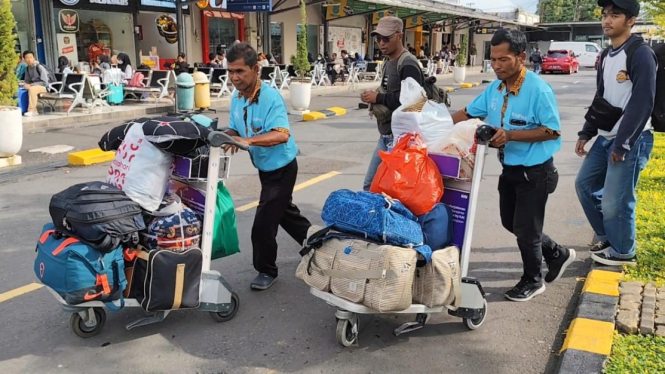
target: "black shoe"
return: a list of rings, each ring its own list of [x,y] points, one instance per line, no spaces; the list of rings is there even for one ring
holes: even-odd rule
[[[259,274],[251,283],[251,288],[257,290],[265,290],[271,287],[277,280],[277,278],[267,274],[263,273],[259,273]]]
[[[600,241],[590,247],[589,251],[593,254],[604,253],[611,245],[609,241]]]
[[[539,284],[528,281],[522,280],[513,288],[505,293],[505,297],[509,300],[518,302],[522,302],[527,301],[531,299],[535,296],[540,294],[544,292],[546,288],[544,284]]]
[[[576,253],[574,249],[569,249],[561,248],[558,253],[558,257],[551,261],[548,265],[548,272],[545,277],[545,282],[550,283],[555,281],[559,279],[563,274],[568,266],[573,263],[576,258]]]
[[[622,266],[626,265],[631,266],[635,266],[637,262],[637,255],[629,259],[624,259],[613,256],[606,252],[600,253],[595,253],[591,255],[591,258],[598,263],[605,265],[612,266]]]

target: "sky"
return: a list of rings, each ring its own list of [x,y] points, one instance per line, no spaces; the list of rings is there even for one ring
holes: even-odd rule
[[[538,4],[538,0],[461,0],[462,6],[471,3],[473,7],[489,12],[496,12],[511,11],[518,7],[523,8],[529,12],[535,13]]]

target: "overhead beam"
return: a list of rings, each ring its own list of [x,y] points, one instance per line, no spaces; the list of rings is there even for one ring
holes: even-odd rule
[[[271,12],[271,15],[279,14],[285,12],[300,8],[300,5],[295,5],[297,6],[293,6],[275,11]],[[313,5],[325,2],[327,0],[314,0],[307,2],[307,6]]]

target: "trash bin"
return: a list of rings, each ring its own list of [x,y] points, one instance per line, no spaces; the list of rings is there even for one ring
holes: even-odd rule
[[[210,82],[207,75],[202,72],[195,72],[193,75],[194,82],[196,86],[195,87],[194,97],[195,107],[199,109],[206,109],[210,108],[211,104],[210,91]]]
[[[185,73],[181,73],[176,80],[177,109],[179,111],[192,111],[194,108],[194,90],[195,84],[192,75]]]

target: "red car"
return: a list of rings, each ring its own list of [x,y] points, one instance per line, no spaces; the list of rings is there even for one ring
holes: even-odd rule
[[[543,58],[541,69],[543,73],[561,72],[571,74],[579,72],[579,62],[572,51],[562,50],[549,50]]]

